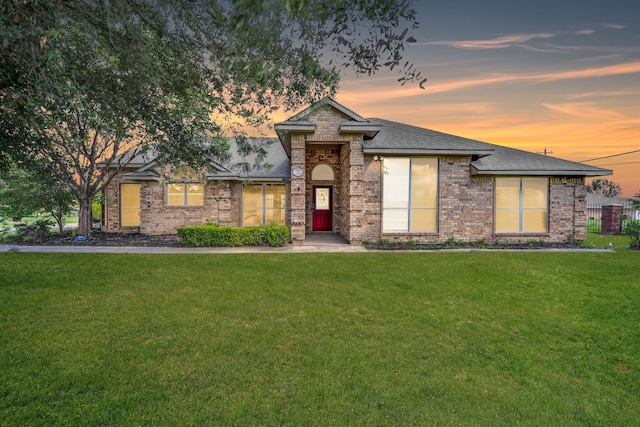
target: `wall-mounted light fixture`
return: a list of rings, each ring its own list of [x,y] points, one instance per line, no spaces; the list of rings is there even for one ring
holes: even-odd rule
[[[381,155],[375,155],[374,157],[374,161],[381,161],[385,158]]]

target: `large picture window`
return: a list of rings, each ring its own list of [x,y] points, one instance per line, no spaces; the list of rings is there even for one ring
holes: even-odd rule
[[[437,232],[438,159],[435,158],[384,158],[383,195],[383,232]]]
[[[285,225],[285,211],[286,205],[285,186],[281,184],[256,184],[243,186],[242,203],[242,226],[258,226],[273,223],[280,225]]]
[[[496,198],[495,225],[496,233],[547,233],[548,178],[496,178]]]
[[[167,206],[204,206],[204,197],[205,185],[199,181],[199,176],[193,169],[185,166],[179,166],[174,172],[171,178],[171,182],[167,186]]]

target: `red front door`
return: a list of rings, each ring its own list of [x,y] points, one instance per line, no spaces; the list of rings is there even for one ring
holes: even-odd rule
[[[313,224],[312,231],[332,231],[332,187],[313,186]]]

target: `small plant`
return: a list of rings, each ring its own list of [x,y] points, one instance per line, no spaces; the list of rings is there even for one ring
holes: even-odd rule
[[[55,225],[55,221],[51,218],[50,217],[46,217],[44,218],[40,218],[36,220],[33,224],[33,225],[37,230],[46,235],[50,234],[50,227],[54,225]]]
[[[483,238],[481,239],[480,239],[474,243],[474,246],[480,248],[484,248],[488,246],[488,245],[485,239]]]
[[[631,220],[627,222],[625,228],[625,234],[630,236],[630,247],[633,249],[640,250],[640,220]]]

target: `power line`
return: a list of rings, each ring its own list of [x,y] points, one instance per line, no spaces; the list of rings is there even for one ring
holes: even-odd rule
[[[635,150],[633,151],[625,152],[602,157],[584,160],[579,161],[581,162],[586,162],[604,159],[614,157],[640,152],[640,150]]]
[[[599,166],[611,166],[618,165],[635,164],[640,164],[640,161],[635,161],[637,162],[623,162],[610,164],[606,164],[598,165]]]

